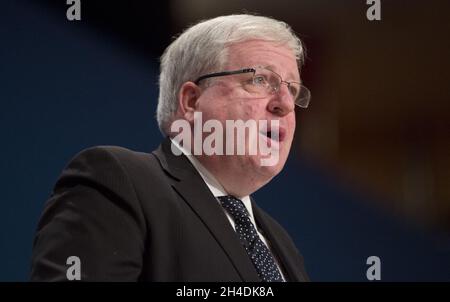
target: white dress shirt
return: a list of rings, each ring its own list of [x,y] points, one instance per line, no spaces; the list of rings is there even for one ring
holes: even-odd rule
[[[218,197],[230,195],[226,191],[223,187],[217,180],[199,161],[191,152],[182,147],[179,143],[171,139],[172,143],[173,144],[182,151],[182,152],[189,160],[205,182],[214,197],[216,197],[218,203],[221,205]],[[235,196],[237,198],[241,200],[246,208],[249,214],[251,221],[255,227],[258,235],[264,244],[268,247],[272,254],[278,267],[284,281],[286,280],[278,260],[272,251],[268,242],[264,236],[260,232],[255,221],[252,208],[250,197],[249,195],[241,197]],[[234,230],[235,230],[235,223],[231,215],[221,206],[228,219]]]

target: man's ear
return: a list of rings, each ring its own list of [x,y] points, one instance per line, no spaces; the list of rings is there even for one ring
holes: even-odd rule
[[[192,82],[186,82],[181,86],[178,97],[179,101],[179,113],[189,122],[194,122],[194,113],[196,110],[198,105],[197,101],[201,94],[201,88]]]

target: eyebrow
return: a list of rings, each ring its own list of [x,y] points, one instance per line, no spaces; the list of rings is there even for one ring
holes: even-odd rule
[[[276,69],[276,66],[272,65],[259,65],[274,72],[278,74],[279,74],[278,72],[273,69]],[[302,84],[301,78],[300,75],[300,71],[298,72],[300,80],[299,78],[298,82],[297,80],[295,80],[295,77],[290,71],[288,76],[294,78],[294,81],[293,79],[292,81],[297,82]],[[283,78],[283,80],[284,80],[286,81],[287,80]],[[290,81],[292,80],[290,80],[288,80]]]

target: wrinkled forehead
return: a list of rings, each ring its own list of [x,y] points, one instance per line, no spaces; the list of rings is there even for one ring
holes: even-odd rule
[[[277,73],[285,79],[293,81],[300,81],[299,68],[298,62],[294,53],[286,44],[283,44],[259,40],[249,40],[231,44],[232,45],[227,46],[225,53],[223,68],[227,70],[232,70],[250,67],[263,66]]]

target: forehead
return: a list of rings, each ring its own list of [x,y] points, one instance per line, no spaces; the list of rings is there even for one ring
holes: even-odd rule
[[[259,40],[250,40],[248,41],[239,42],[228,46],[228,52],[226,68],[230,70],[257,66],[270,67],[270,69],[280,74],[283,78],[293,80],[299,80],[299,74],[297,60],[292,50],[288,46],[271,42]]]

